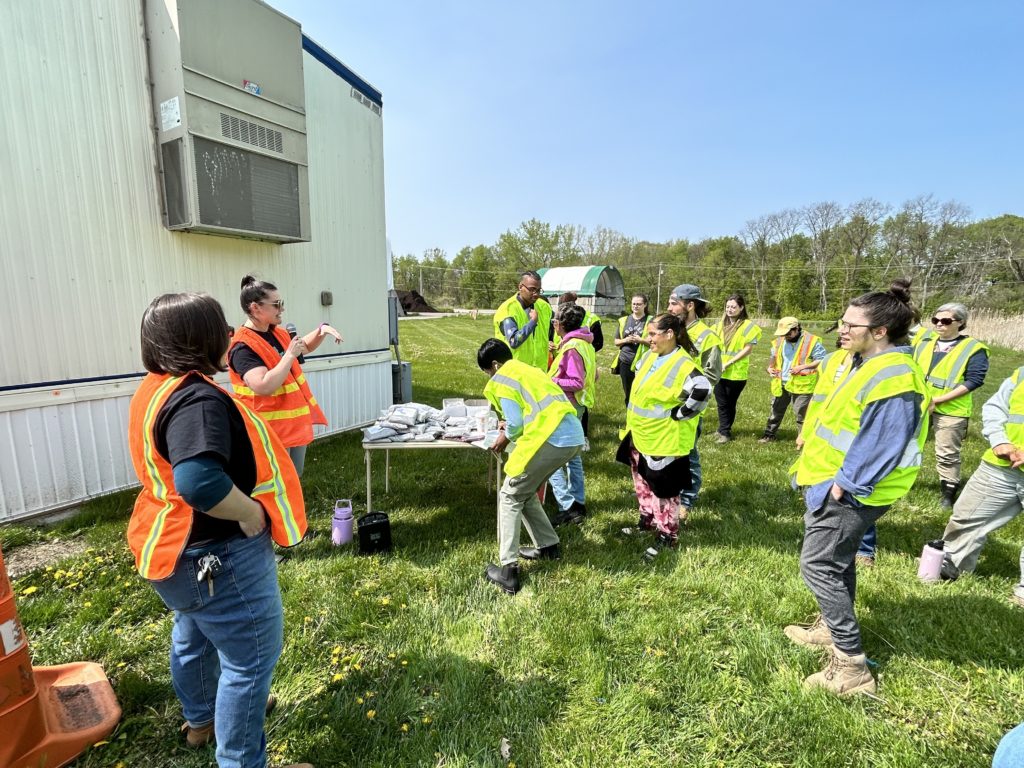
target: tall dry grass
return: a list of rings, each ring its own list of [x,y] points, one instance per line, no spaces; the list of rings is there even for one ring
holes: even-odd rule
[[[981,310],[970,315],[968,326],[968,332],[973,336],[985,342],[1009,348],[1018,351],[1024,351],[1024,314],[1009,315],[987,310]]]

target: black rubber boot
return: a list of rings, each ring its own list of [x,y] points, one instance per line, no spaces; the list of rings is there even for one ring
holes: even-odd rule
[[[941,491],[941,497],[940,504],[943,509],[953,509],[956,496],[959,490],[959,483],[951,483],[944,481],[940,481]]]
[[[520,580],[520,571],[518,563],[511,563],[500,567],[489,562],[484,573],[486,579],[498,586],[508,594],[515,594],[521,589]]]
[[[536,560],[540,559],[553,560],[557,560],[561,558],[559,545],[558,543],[541,548],[531,547],[522,547],[519,551],[519,556],[524,559],[529,560]]]

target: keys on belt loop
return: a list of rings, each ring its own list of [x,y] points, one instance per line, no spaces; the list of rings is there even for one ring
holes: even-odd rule
[[[214,578],[222,572],[223,568],[220,558],[210,552],[197,559],[197,583],[207,582],[209,596],[213,597],[215,593],[214,586]]]

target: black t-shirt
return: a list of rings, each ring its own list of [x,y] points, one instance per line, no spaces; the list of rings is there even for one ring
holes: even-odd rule
[[[616,338],[624,338],[633,335],[643,336],[645,329],[645,324],[646,317],[637,319],[631,314],[628,316],[621,336],[616,333]],[[620,366],[624,366],[628,368],[635,356],[639,346],[638,344],[626,344],[619,347],[619,356]]]
[[[246,344],[235,344],[229,355],[229,367],[242,378],[252,369],[260,367],[267,367],[265,362]],[[274,326],[270,326],[266,332],[254,331],[266,341],[283,357],[285,350],[273,332]]]
[[[234,484],[245,494],[250,495],[256,483],[256,469],[252,446],[241,415],[227,393],[197,376],[191,376],[169,397],[157,417],[155,427],[157,450],[173,467],[183,461],[203,456],[219,462]],[[213,517],[198,510],[193,510],[193,522],[188,544],[212,540],[224,540],[240,533],[238,522]]]

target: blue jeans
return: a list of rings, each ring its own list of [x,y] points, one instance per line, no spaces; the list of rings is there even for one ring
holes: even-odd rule
[[[699,417],[694,446],[689,455],[691,478],[691,488],[687,490],[682,491],[680,495],[680,503],[689,509],[694,506],[699,492],[702,485],[702,470],[700,461],[700,457],[696,441],[700,438],[702,431],[702,417]]]
[[[877,534],[876,525],[872,524],[865,533],[862,539],[857,552],[857,556],[868,557],[874,558],[877,547]]]
[[[194,727],[215,722],[216,757],[219,768],[264,768],[266,761],[266,743],[263,727],[272,674],[283,645],[283,612],[272,543],[268,529],[254,538],[239,537],[183,552],[174,573],[167,580],[150,582],[167,607],[174,611],[170,661],[172,683],[183,708],[184,717]],[[206,581],[198,584],[196,559],[207,552],[219,556],[224,570],[214,578],[214,594],[211,598]]]
[[[581,455],[577,454],[568,464],[557,469],[552,475],[549,480],[559,508],[563,511],[568,510],[574,502],[585,504],[583,465]]]

